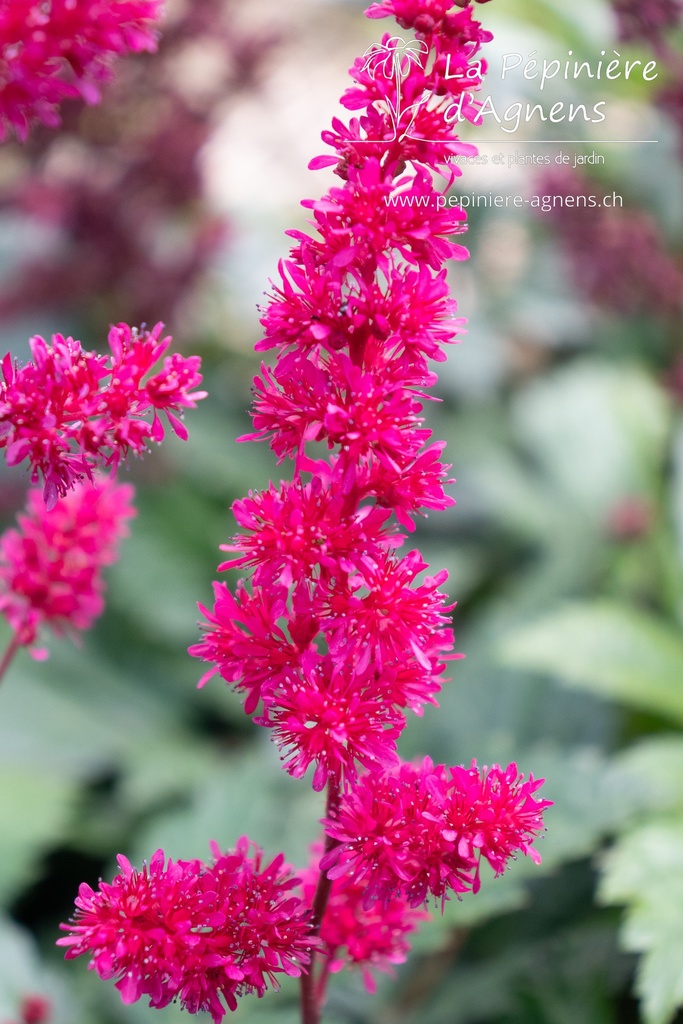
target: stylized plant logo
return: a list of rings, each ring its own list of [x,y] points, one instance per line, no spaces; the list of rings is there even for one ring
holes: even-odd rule
[[[429,51],[425,42],[417,39],[406,40],[399,36],[394,36],[380,44],[373,44],[364,53],[365,61],[362,70],[368,72],[374,80],[380,73],[384,78],[393,80],[395,87],[395,102],[389,96],[385,97],[395,129],[395,138],[398,134],[400,119],[407,111],[414,110],[413,116],[421,104],[421,100],[404,108],[401,105],[401,89],[403,80],[407,77],[412,67],[424,68],[424,60]],[[407,128],[403,135],[407,135]]]

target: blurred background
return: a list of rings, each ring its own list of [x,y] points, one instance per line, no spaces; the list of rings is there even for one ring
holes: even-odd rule
[[[473,257],[452,269],[452,286],[470,332],[440,368],[440,404],[427,410],[436,438],[447,437],[457,507],[421,523],[416,541],[433,567],[448,567],[460,660],[437,708],[408,723],[401,752],[453,763],[508,763],[547,778],[544,795],[553,800],[539,868],[523,860],[423,926],[410,961],[372,997],[352,972],[334,977],[325,1021],[342,1024],[668,1024],[683,1001],[683,67],[683,11],[672,0],[505,0],[476,8],[496,38],[489,48],[491,112],[468,137],[482,140],[480,162],[465,167],[454,191],[472,195],[521,195],[522,206],[471,206],[467,241]],[[247,429],[259,303],[288,247],[283,231],[306,224],[299,200],[320,195],[335,181],[331,172],[306,171],[348,81],[346,69],[390,24],[365,20],[358,0],[191,0],[170,0],[159,53],[122,60],[99,108],[66,107],[63,131],[34,130],[26,146],[6,142],[0,151],[0,317],[4,350],[24,359],[31,334],[71,333],[89,348],[103,345],[110,322],[165,322],[182,352],[202,354],[210,397],[188,416],[189,442],[173,440],[125,471],[137,490],[139,512],[118,564],[109,571],[107,613],[80,646],[51,640],[47,663],[18,658],[0,692],[0,1024],[181,1024],[181,1010],[127,1006],[81,962],[65,965],[54,945],[81,881],[113,876],[118,851],[138,864],[161,845],[171,857],[207,857],[210,838],[227,848],[243,833],[301,865],[323,809],[318,794],[282,774],[274,749],[217,677],[197,692],[202,666],[185,653],[198,636],[196,601],[209,604],[222,544],[233,531],[230,502],[280,474],[266,445],[234,443]],[[657,77],[553,79],[543,89],[522,71],[531,58],[588,61],[595,72],[602,50],[606,59],[656,61]],[[279,995],[241,1003],[235,1021],[297,1024],[297,986],[287,984]],[[515,103],[604,105],[605,121],[523,119],[513,132]],[[25,479],[1,468],[0,515],[7,526],[23,503]],[[598,196],[596,207],[540,209],[525,198],[555,196]],[[502,79],[505,54],[520,54],[523,64]]]

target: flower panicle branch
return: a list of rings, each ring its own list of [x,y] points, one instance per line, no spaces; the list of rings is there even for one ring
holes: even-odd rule
[[[174,432],[184,440],[188,433],[181,419],[184,409],[194,407],[207,393],[198,389],[201,380],[199,356],[166,355],[161,368],[153,371],[171,343],[160,322],[150,330],[121,323],[111,328],[108,338],[110,355],[84,350],[79,341],[56,334],[49,343],[39,335],[30,340],[32,360],[20,367],[8,352],[1,363],[0,396],[0,446],[10,467],[26,461],[30,467],[32,484],[43,478],[45,506],[49,509],[83,478],[92,479],[93,469],[104,466],[115,468],[130,451],[142,455],[150,442],[161,442],[165,432],[159,413],[163,413]]]

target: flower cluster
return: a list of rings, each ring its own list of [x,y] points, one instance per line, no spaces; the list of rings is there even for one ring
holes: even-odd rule
[[[79,484],[47,512],[40,490],[29,491],[26,511],[18,517],[18,529],[7,530],[0,539],[0,611],[12,627],[17,645],[33,645],[40,628],[46,626],[56,632],[87,629],[102,612],[104,586],[101,569],[117,560],[119,540],[127,534],[127,521],[135,515],[132,485],[97,479],[93,484]]]
[[[541,861],[531,843],[543,828],[542,812],[551,803],[532,796],[544,782],[530,777],[526,783],[513,762],[503,769],[497,765],[479,770],[473,761],[471,768],[435,766],[428,757],[420,764],[405,763],[380,776],[364,776],[344,797],[338,811],[324,822],[327,834],[339,843],[320,861],[332,880],[349,876],[364,888],[367,900],[407,899],[412,908],[423,904],[430,896],[444,901],[451,890],[457,894],[480,889],[480,859],[485,858],[498,875],[517,851]]]
[[[336,150],[336,155],[320,155],[309,164],[313,169],[336,164],[337,173],[344,178],[365,168],[365,176],[373,178],[372,157],[381,163],[381,175],[372,192],[380,207],[365,207],[381,222],[386,200],[383,190],[408,162],[413,168],[415,194],[423,194],[431,188],[431,180],[420,168],[437,170],[451,180],[461,172],[452,161],[457,154],[474,155],[476,148],[459,140],[452,129],[457,120],[477,121],[478,107],[471,99],[481,85],[487,63],[477,56],[481,45],[493,37],[474,18],[470,3],[453,12],[451,0],[389,0],[369,7],[367,14],[374,19],[394,14],[402,28],[414,28],[418,38],[408,43],[398,36],[385,33],[380,44],[369,48],[350,70],[356,83],[340,100],[347,109],[364,111],[347,125],[334,118],[331,131],[322,132],[322,139]],[[423,203],[397,202],[390,212],[409,219],[425,213]],[[448,231],[447,224],[463,215],[452,207],[444,217],[435,216],[431,231]],[[457,248],[441,255],[466,254]],[[433,232],[424,231],[423,241]],[[450,231],[460,230],[456,225]]]
[[[368,900],[365,884],[346,874],[333,881],[320,930],[320,938],[326,959],[322,967],[326,975],[336,973],[347,967],[361,970],[366,990],[374,993],[376,986],[373,970],[394,975],[393,966],[405,962],[410,951],[409,936],[425,921],[430,919],[430,914],[424,909],[411,907],[405,897],[399,894],[384,900]],[[323,845],[316,843],[309,867],[302,874],[302,889],[304,897],[310,904],[313,900],[319,876]]]
[[[43,477],[45,502],[48,509],[83,477],[91,478],[94,467],[103,464],[115,467],[128,452],[142,453],[150,440],[158,442],[164,438],[164,428],[158,414],[163,411],[176,434],[185,439],[188,433],[177,415],[207,394],[196,390],[201,381],[199,357],[166,356],[162,369],[145,379],[168,348],[171,338],[162,336],[163,324],[158,324],[150,331],[133,329],[122,323],[109,330],[110,356],[84,351],[79,341],[54,334],[51,345],[38,335],[29,341],[34,360],[19,368],[8,353],[1,362],[4,381],[0,381],[0,449],[4,448],[8,465],[30,462],[32,483]],[[152,411],[151,422],[145,415]]]
[[[6,0],[0,6],[0,140],[11,127],[21,141],[26,140],[31,122],[38,121],[52,128],[60,124],[59,106],[64,99],[81,97],[89,104],[100,100],[100,85],[111,75],[112,58],[123,53],[156,50],[154,25],[160,14],[163,0],[50,0],[46,3],[35,0]]]
[[[158,850],[140,872],[132,867],[125,857],[119,856],[120,871],[111,884],[101,881],[97,892],[84,882],[80,887],[74,919],[61,927],[69,934],[57,942],[67,948],[66,958],[89,955],[91,965],[103,979],[115,979],[124,1004],[148,995],[151,1007],[162,1008],[177,999],[190,1013],[209,1011],[215,1024],[222,1020],[227,1008],[235,1010],[238,997],[248,992],[262,996],[268,987],[278,987],[277,975],[299,976],[310,962],[311,953],[320,943],[310,934],[308,906],[293,891],[297,883],[281,854],[266,864],[261,851],[242,836],[233,851],[223,853],[212,843],[213,862],[166,860],[163,851]]]

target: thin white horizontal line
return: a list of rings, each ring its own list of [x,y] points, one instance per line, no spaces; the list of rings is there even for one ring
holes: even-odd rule
[[[460,139],[460,141],[476,144],[547,144],[551,145],[558,144],[576,144],[598,146],[606,144],[657,144],[659,140],[646,139],[628,140],[572,140],[554,139],[550,140],[508,139],[484,140],[476,138],[470,139]]]

